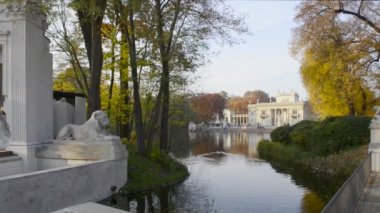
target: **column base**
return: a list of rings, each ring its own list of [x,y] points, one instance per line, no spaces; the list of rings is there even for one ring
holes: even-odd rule
[[[6,148],[6,150],[11,151],[15,154],[16,154],[22,158],[22,171],[25,172],[30,172],[37,171],[37,160],[35,156],[36,150],[41,145],[38,143],[32,144],[28,144],[21,142],[13,142],[9,144],[8,144]]]

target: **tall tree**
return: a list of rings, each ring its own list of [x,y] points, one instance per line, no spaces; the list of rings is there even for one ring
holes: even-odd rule
[[[255,90],[251,91],[248,91],[244,93],[244,99],[245,99],[251,104],[255,104],[259,102],[263,103],[270,102],[270,100],[269,95],[265,92],[261,90]]]
[[[265,92],[261,90],[254,90],[252,91],[247,91],[245,92],[243,97],[232,97],[228,99],[228,108],[232,110],[236,113],[240,113],[244,114],[248,113],[248,105],[251,104],[271,102],[270,101],[269,95]]]
[[[177,22],[180,11],[181,0],[177,0],[173,5],[173,17],[171,21],[170,26],[168,33],[167,39],[165,39],[164,34],[164,29],[165,21],[163,16],[164,12],[164,3],[160,0],[155,0],[156,25],[158,41],[159,46],[162,69],[161,83],[162,99],[161,125],[160,138],[160,150],[167,150],[168,145],[169,123],[169,99],[170,101],[169,84],[170,79],[169,76],[169,66],[171,46],[172,45],[175,26]]]
[[[135,17],[141,8],[143,2],[135,0],[129,0],[126,6],[122,1],[118,0],[117,4],[120,15],[120,25],[121,23],[123,37],[126,41],[128,49],[129,59],[129,65],[131,70],[133,86],[134,112],[135,127],[137,139],[137,145],[138,153],[144,155],[146,154],[145,144],[144,137],[144,128],[142,112],[140,93],[140,85],[138,71],[137,54],[136,39],[136,22]]]
[[[73,0],[72,6],[76,11],[83,36],[84,41],[88,60],[90,69],[90,87],[88,97],[88,113],[90,114],[94,111],[101,109],[100,94],[100,84],[103,61],[103,53],[102,44],[101,29],[104,15],[107,4],[107,0]]]
[[[371,75],[374,70],[375,72],[377,54],[376,45],[379,36],[374,36],[375,31],[371,29],[361,20],[344,17],[339,16],[340,10],[346,6],[352,8],[356,5],[360,7],[356,10],[360,13],[364,12],[364,6],[368,11],[370,5],[362,1],[360,4],[340,1],[316,1],[312,2],[302,2],[299,7],[296,19],[300,24],[295,30],[292,47],[295,55],[301,56],[302,65],[301,70],[302,79],[307,89],[313,108],[323,116],[334,115],[343,115],[347,114],[356,115],[362,115],[367,114],[372,105],[377,101],[374,97],[374,93],[370,91]]]
[[[236,113],[240,114],[244,114],[248,113],[248,108],[247,108],[249,103],[248,99],[246,99],[242,97],[232,97],[228,99],[228,108]]]
[[[348,51],[362,54],[357,62],[356,69],[362,69],[362,76],[367,78],[367,80],[375,80],[372,78],[378,76],[380,53],[380,12],[380,1],[366,1],[362,0],[356,1],[349,1],[335,0],[333,1],[305,1],[300,3],[295,20],[299,22],[300,26],[296,28],[294,35],[296,45],[292,45],[297,49],[301,49],[311,44],[309,41],[326,37],[330,34],[329,30],[333,32],[340,29],[346,42],[349,40]],[[372,81],[371,84],[377,83],[376,81]]]
[[[323,117],[330,116],[353,115],[365,115],[370,112],[373,105],[373,95],[363,79],[350,70],[350,65],[353,55],[344,48],[341,44],[337,44],[334,40],[324,40],[319,46],[312,49],[307,49],[304,56],[301,67],[301,73],[302,79],[308,92],[313,109]]]
[[[70,81],[74,80],[77,89],[75,91],[85,94],[88,98],[89,90],[89,75],[90,75],[88,67],[85,62],[86,55],[85,50],[82,46],[82,36],[79,27],[74,24],[75,20],[72,16],[73,11],[69,9],[67,4],[64,0],[60,0],[58,5],[52,9],[55,16],[50,17],[51,22],[51,26],[46,33],[52,42],[53,50],[59,59],[58,62],[64,73],[59,74],[60,81],[65,80]]]
[[[179,52],[183,54],[193,55],[208,47],[206,40],[212,37],[216,38],[218,37],[225,41],[232,42],[230,32],[233,31],[240,33],[246,32],[246,28],[242,23],[242,18],[237,18],[231,14],[229,9],[225,6],[221,0],[175,0],[171,1],[161,0],[153,0],[154,7],[156,40],[159,47],[161,66],[162,70],[160,91],[162,92],[162,102],[160,134],[160,148],[166,152],[168,147],[169,130],[168,125],[170,106],[170,87],[171,77],[170,73],[173,68],[174,56],[178,51],[179,47],[186,50]]]
[[[191,107],[196,114],[197,116],[197,122],[210,122],[214,120],[217,114],[221,119],[223,116],[223,111],[225,107],[226,103],[226,101],[221,95],[216,93],[217,94],[202,94],[194,97],[190,99],[190,101]]]

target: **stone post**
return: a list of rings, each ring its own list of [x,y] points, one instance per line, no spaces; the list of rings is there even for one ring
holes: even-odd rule
[[[380,115],[377,114],[380,112],[376,112],[376,114],[372,120],[371,119],[370,130],[370,142],[368,150],[369,153],[373,152],[372,153],[371,159],[372,157],[371,164],[371,171],[374,172],[380,172]]]

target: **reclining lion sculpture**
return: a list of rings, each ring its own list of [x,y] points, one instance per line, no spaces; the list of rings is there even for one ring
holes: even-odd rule
[[[113,135],[109,135],[107,129],[106,129],[110,123],[108,117],[104,111],[98,110],[93,113],[88,121],[81,125],[69,124],[63,126],[56,136],[56,140],[71,140],[90,141],[119,140],[119,137]]]

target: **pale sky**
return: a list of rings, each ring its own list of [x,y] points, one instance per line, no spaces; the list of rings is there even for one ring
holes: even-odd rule
[[[194,87],[197,92],[215,92],[226,91],[230,95],[237,95],[242,96],[245,91],[260,89],[266,92],[271,96],[275,96],[280,91],[296,91],[302,98],[306,98],[307,95],[302,83],[299,72],[299,62],[290,56],[291,29],[296,26],[293,20],[295,13],[295,8],[299,2],[297,1],[261,1],[239,0],[230,0],[226,2],[234,9],[235,13],[243,13],[247,15],[246,23],[252,35],[243,36],[245,43],[231,47],[229,46],[222,47],[215,45],[212,46],[212,51],[218,51],[219,54],[210,58],[210,63],[199,70],[200,79]]]

